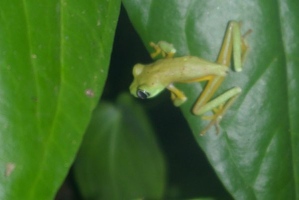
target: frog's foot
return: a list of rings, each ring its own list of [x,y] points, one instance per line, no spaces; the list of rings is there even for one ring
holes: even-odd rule
[[[174,105],[178,107],[179,106],[184,103],[187,99],[187,98],[183,92],[178,89],[172,84],[171,84],[167,86],[167,88],[171,93],[171,100],[173,101]]]
[[[183,104],[187,99],[187,97],[185,96],[177,97],[179,96],[176,96],[172,91],[171,96],[171,100],[172,100],[174,105],[177,107]]]
[[[216,134],[218,135],[220,128],[219,129],[219,124],[222,118],[222,112],[220,112],[213,115],[209,116],[202,116],[202,119],[205,120],[210,120],[210,123],[200,132],[200,136],[204,136],[207,131],[213,126],[215,126],[216,130]]]
[[[154,48],[155,52],[151,53],[151,57],[154,58],[158,56],[160,54],[165,58],[169,58],[173,57],[176,52],[176,50],[173,45],[165,41],[159,41],[159,42],[155,44],[156,43],[150,42],[150,46]]]
[[[160,47],[156,44],[152,42],[150,42],[150,46],[154,48],[155,52],[154,52],[150,54],[151,58],[155,58],[156,57],[160,54],[161,54],[161,50],[162,52],[161,48],[158,48]]]
[[[242,35],[241,42],[242,42],[241,45],[241,52],[242,52],[241,57],[241,61],[243,64],[245,59],[246,59],[249,46],[246,41],[247,40],[245,40],[248,35],[252,33],[252,31],[250,28],[246,33]]]

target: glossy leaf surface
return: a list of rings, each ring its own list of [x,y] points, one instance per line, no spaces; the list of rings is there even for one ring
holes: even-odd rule
[[[95,109],[92,119],[79,152],[75,165],[75,174],[81,193],[85,199],[135,199],[140,198],[161,199],[164,191],[165,183],[165,167],[163,157],[157,143],[147,117],[142,109],[129,94],[124,94],[120,96],[115,104],[103,102]]]
[[[163,40],[173,43],[178,52],[176,56],[189,55],[195,55],[211,61],[216,60],[227,25],[230,20],[242,21],[242,32],[252,29],[252,33],[248,35],[246,39],[249,45],[249,51],[244,64],[244,70],[240,73],[231,72],[219,90],[218,94],[235,86],[241,87],[243,92],[221,121],[219,136],[213,127],[204,137],[200,137],[199,132],[209,123],[193,115],[190,111],[196,99],[202,90],[202,85],[198,83],[192,84],[178,84],[188,97],[188,101],[182,106],[182,110],[190,126],[197,141],[204,151],[219,177],[229,192],[237,199],[296,199],[299,195],[299,153],[299,108],[295,102],[299,102],[299,41],[297,37],[299,33],[299,4],[293,0],[282,0],[274,2],[246,1],[178,1],[138,0],[133,1],[123,0],[125,7],[133,24],[150,51],[149,42],[156,42]]]
[[[106,77],[114,32],[121,2],[117,0],[107,2],[95,0],[89,1],[55,1],[51,0],[39,1],[31,0],[29,1],[1,1],[0,6],[0,132],[0,199],[53,199],[56,192],[66,175],[72,163],[90,118],[92,111],[99,99]]]

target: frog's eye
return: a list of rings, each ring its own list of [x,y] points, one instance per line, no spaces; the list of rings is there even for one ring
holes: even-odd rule
[[[137,96],[141,99],[147,99],[150,95],[151,94],[143,90],[139,89],[137,91]]]

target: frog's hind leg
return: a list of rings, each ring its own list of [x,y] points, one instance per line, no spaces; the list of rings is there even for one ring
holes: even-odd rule
[[[219,87],[223,83],[224,77],[216,76],[209,80],[206,86],[193,108],[193,113],[196,115],[201,115],[209,111],[214,111],[212,116],[208,117],[210,121],[208,125],[201,133],[203,135],[215,124],[218,133],[219,130],[218,125],[221,120],[223,116],[233,103],[239,95],[241,93],[241,89],[238,87],[233,88],[221,95],[211,100],[214,94]],[[221,49],[218,56],[217,63],[228,66],[229,68],[231,59],[233,55],[235,70],[241,72],[242,68],[241,66],[248,47],[240,33],[240,23],[235,21],[231,21],[228,26],[225,35]]]
[[[241,88],[237,87],[235,87],[226,92],[215,99],[211,101],[204,106],[203,105],[203,110],[204,112],[206,108],[207,110],[205,111],[212,109],[214,113],[212,116],[203,116],[202,119],[206,119],[211,121],[209,123],[200,133],[200,135],[203,136],[214,124],[216,128],[217,134],[219,133],[219,124],[222,119],[223,116],[226,112],[231,106],[237,98],[241,92]],[[216,105],[220,103],[220,105],[218,106]]]

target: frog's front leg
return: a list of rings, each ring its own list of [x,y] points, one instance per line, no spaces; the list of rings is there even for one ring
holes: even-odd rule
[[[167,88],[171,93],[171,98],[173,102],[173,103],[175,106],[179,106],[184,103],[187,99],[187,98],[183,92],[178,89],[172,84],[171,84],[167,86]]]
[[[150,45],[152,47],[155,49],[155,52],[151,53],[151,57],[154,58],[158,56],[160,54],[163,56],[161,57],[171,58],[176,53],[176,49],[174,48],[173,44],[171,44],[165,41],[158,41],[160,42],[156,43],[151,42]]]

